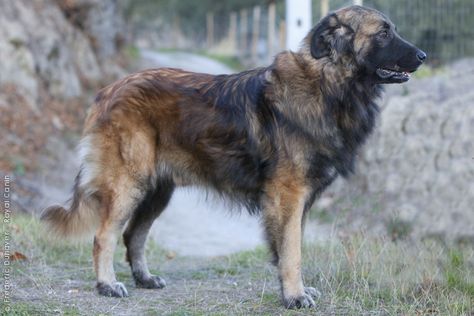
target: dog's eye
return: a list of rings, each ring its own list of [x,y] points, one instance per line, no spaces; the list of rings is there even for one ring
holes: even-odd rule
[[[387,30],[383,30],[381,31],[377,34],[378,36],[379,37],[383,39],[385,39],[389,37],[389,34]]]

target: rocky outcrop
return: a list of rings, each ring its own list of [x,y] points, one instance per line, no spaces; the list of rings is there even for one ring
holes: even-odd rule
[[[121,70],[117,68],[113,61],[115,56],[119,53],[125,42],[125,35],[124,33],[125,27],[120,6],[113,0],[56,0],[69,22],[79,30],[85,34],[103,69],[106,73],[113,76],[123,74]]]
[[[68,98],[82,95],[84,86],[91,86],[103,77],[108,70],[100,61],[117,54],[116,43],[118,28],[108,27],[115,29],[110,33],[97,16],[101,14],[92,4],[85,1],[19,0],[17,1],[1,1],[0,6],[0,70],[0,85],[14,84],[21,93],[33,107],[40,101],[39,96],[41,88],[52,96],[58,98]],[[63,11],[57,3],[68,3],[87,8],[89,18],[83,21],[88,31],[83,30],[69,20],[67,11]],[[117,7],[114,1],[97,1],[96,5],[106,12],[105,18],[109,20],[108,24],[120,22],[113,22],[121,19],[119,14],[113,14]]]
[[[124,40],[120,34],[122,21],[117,0],[16,0],[14,1],[0,1],[0,115],[2,138],[0,145],[10,150],[2,150],[0,168],[14,167],[16,163],[11,161],[24,159],[34,152],[38,152],[52,131],[68,126],[68,130],[77,125],[82,118],[88,101],[86,96],[98,88],[100,81],[108,81],[125,73],[114,61]],[[82,13],[79,17],[73,16],[72,11]]]

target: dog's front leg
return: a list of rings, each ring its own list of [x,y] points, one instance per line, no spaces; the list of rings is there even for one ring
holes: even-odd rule
[[[267,198],[264,205],[264,220],[268,241],[271,249],[274,255],[274,261],[278,269],[281,286],[283,302],[287,308],[315,307],[314,298],[319,296],[319,292],[313,288],[305,288],[303,285],[301,268],[302,220],[303,222],[304,209],[308,196],[308,190],[303,186],[293,182],[282,181],[272,186],[271,193],[267,194]]]

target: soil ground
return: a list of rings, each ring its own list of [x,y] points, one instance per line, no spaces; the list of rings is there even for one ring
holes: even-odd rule
[[[286,310],[281,305],[279,288],[275,268],[269,264],[269,255],[264,247],[225,256],[205,257],[180,256],[160,248],[152,240],[148,243],[146,252],[151,272],[165,278],[167,285],[164,289],[156,290],[135,289],[128,265],[124,259],[124,246],[120,243],[115,258],[116,278],[125,284],[131,296],[123,299],[100,297],[95,290],[95,277],[92,267],[91,242],[75,245],[50,240],[40,223],[33,217],[16,215],[11,224],[2,227],[2,237],[7,231],[10,237],[10,274],[11,288],[1,288],[0,309],[3,315],[474,315],[474,248],[470,245],[448,246],[433,240],[420,243],[412,241],[395,243],[389,240],[375,239],[361,235],[348,236],[344,239],[306,244],[303,253],[303,273],[306,285],[321,289],[322,296],[314,310]]]

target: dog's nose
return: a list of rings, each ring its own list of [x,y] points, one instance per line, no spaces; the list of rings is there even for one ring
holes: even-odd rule
[[[421,50],[417,50],[419,51],[416,54],[416,55],[419,60],[419,61],[423,62],[427,57],[426,53]]]

